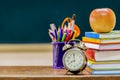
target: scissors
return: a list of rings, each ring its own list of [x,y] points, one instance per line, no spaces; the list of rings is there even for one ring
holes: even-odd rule
[[[65,23],[69,21],[67,20],[70,20],[70,25],[72,25],[72,21],[73,19],[69,17],[66,17],[63,21],[61,25],[61,28],[64,28]],[[76,33],[75,37],[78,37],[80,34],[80,30],[79,25],[78,27],[75,23],[74,26],[74,31],[76,31]]]

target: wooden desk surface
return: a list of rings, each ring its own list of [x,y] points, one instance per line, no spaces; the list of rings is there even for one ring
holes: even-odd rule
[[[120,75],[70,75],[72,74],[67,75],[65,74],[66,70],[64,69],[53,69],[52,66],[52,54],[51,50],[50,52],[39,52],[39,49],[38,52],[34,52],[34,50],[29,52],[18,52],[21,51],[17,49],[19,49],[19,47],[13,52],[8,52],[12,50],[11,48],[9,49],[11,50],[5,51],[0,52],[0,80],[119,80],[120,76]]]
[[[120,77],[120,75],[74,75],[70,74],[68,75],[65,74],[66,70],[64,69],[54,69],[50,66],[0,66],[0,79],[5,80],[118,80]]]

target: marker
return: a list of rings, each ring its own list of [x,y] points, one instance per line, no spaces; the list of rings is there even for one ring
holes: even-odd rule
[[[54,32],[50,29],[49,28],[49,32],[53,32],[52,33]]]
[[[62,41],[63,43],[65,39],[67,34],[65,32],[62,37]]]
[[[63,31],[64,34],[67,30],[67,26],[65,24]]]
[[[67,42],[69,41],[71,37],[71,33],[68,33],[66,38],[65,39],[66,43]]]
[[[53,42],[57,41],[55,40],[57,39],[53,37],[49,31],[49,35]]]
[[[57,41],[60,42],[60,28],[58,28],[58,36]]]
[[[55,24],[50,24],[51,29],[53,30],[56,38],[57,40],[57,32]]]
[[[72,29],[71,28],[70,23],[70,18],[67,20],[68,24],[68,30]]]
[[[63,33],[63,29],[61,27],[60,29],[60,42],[62,39]]]
[[[55,35],[51,32],[49,32],[50,35],[54,38],[55,38]]]

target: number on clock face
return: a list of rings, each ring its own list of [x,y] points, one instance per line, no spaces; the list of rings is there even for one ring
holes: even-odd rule
[[[74,70],[78,70],[83,64],[84,60],[84,56],[80,53],[81,52],[76,50],[72,50],[70,51],[66,54],[64,58],[65,58],[64,64],[65,62],[66,65],[65,66],[70,69],[74,71]]]

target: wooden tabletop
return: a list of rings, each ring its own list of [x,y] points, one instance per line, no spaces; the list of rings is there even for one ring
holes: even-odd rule
[[[78,74],[80,75],[65,74],[66,72],[66,70],[64,69],[53,69],[52,64],[53,64],[52,61],[52,53],[51,51],[47,52],[41,51],[43,52],[39,52],[39,47],[36,53],[36,47],[35,50],[28,52],[27,53],[25,49],[25,52],[18,52],[20,51],[19,48],[21,47],[19,47],[15,50],[17,51],[10,52],[11,48],[9,50],[0,52],[0,80],[118,80],[120,79],[120,75],[82,75]],[[7,47],[3,47],[0,49],[5,48]],[[32,48],[34,48],[33,46]]]
[[[120,77],[120,75],[82,75],[78,74],[78,75],[69,74],[65,74],[66,72],[66,70],[64,69],[54,69],[50,66],[0,66],[0,79],[5,80],[118,80]]]

